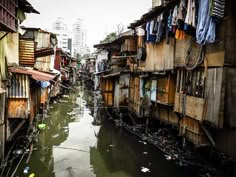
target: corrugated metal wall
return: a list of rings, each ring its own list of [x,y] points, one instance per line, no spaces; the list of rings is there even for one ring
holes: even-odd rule
[[[8,101],[7,112],[8,118],[21,118],[25,119],[28,118],[29,112],[29,76],[27,75],[13,75],[13,76],[10,83],[10,88],[8,88],[7,93]]]
[[[23,66],[26,66],[33,67],[35,62],[35,44],[33,40],[26,40],[20,39],[19,42],[19,64]]]
[[[13,76],[10,82],[10,88],[8,88],[8,98],[29,98],[29,76],[27,75],[13,75]]]

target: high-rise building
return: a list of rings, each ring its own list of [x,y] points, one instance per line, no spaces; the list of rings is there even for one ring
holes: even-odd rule
[[[72,35],[72,40],[73,50],[72,52],[74,57],[78,53],[82,56],[87,53],[86,48],[87,50],[86,43],[86,32],[84,24],[82,19],[77,19],[75,23],[73,24]]]
[[[53,32],[57,35],[58,43],[58,47],[63,49],[63,51],[67,52],[71,52],[71,49],[69,49],[69,34],[67,26],[64,22],[63,18],[59,17],[58,17],[56,21],[53,24],[52,28]]]

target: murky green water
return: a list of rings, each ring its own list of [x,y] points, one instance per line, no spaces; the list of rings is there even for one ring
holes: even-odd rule
[[[37,144],[37,149],[33,154],[28,165],[23,161],[18,171],[16,176],[29,176],[31,173],[35,173],[35,177],[121,177],[184,177],[195,176],[190,169],[177,167],[173,162],[168,161],[164,158],[163,154],[152,146],[147,144],[120,128],[115,128],[111,122],[107,121],[100,126],[93,125],[94,119],[93,114],[99,115],[89,107],[94,106],[93,97],[93,93],[85,89],[83,89],[75,93],[71,93],[68,98],[62,98],[60,102],[53,104],[50,110],[48,119],[46,119],[47,128],[39,134],[39,140]],[[31,167],[28,174],[23,174],[23,169],[27,166]],[[145,167],[151,171],[145,173],[140,170]]]

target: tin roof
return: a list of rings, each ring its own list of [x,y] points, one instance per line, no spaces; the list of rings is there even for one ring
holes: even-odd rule
[[[33,6],[26,0],[19,0],[19,8],[23,10],[24,12],[28,13],[32,13],[41,14],[36,10],[35,10]]]
[[[30,75],[31,75],[31,76],[34,80],[43,81],[49,81],[54,79],[57,75],[55,75],[39,71],[25,68],[21,67],[15,68],[17,67],[9,67],[8,70],[13,73],[25,74]]]
[[[155,7],[148,12],[144,14],[141,18],[142,19],[137,20],[129,25],[128,28],[129,29],[135,29],[135,28],[144,24],[147,22],[152,20],[162,13],[171,8],[172,8],[179,3],[180,0],[170,0],[172,1],[163,4],[163,5]]]

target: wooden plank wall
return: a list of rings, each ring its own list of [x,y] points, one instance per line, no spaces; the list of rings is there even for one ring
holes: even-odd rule
[[[41,90],[40,86],[36,84],[32,84],[30,91],[30,123],[34,122],[33,121],[33,120],[39,111],[40,107],[41,95]]]
[[[213,127],[222,128],[223,126],[223,116],[224,106],[222,105],[224,101],[224,98],[222,98],[222,94],[223,70],[225,70],[221,67],[217,67],[219,68],[209,68],[207,72],[206,86],[205,90],[206,90],[205,98],[206,102],[206,115],[204,116],[204,120],[211,124]]]
[[[229,67],[225,67],[227,68],[224,68],[223,81],[223,86],[224,90],[222,90],[222,92],[224,91],[225,92],[221,94],[223,98],[221,98],[221,110],[224,104],[224,115],[225,126],[228,127],[232,128],[236,128],[236,111],[235,107],[236,103],[236,68]],[[223,115],[220,114],[220,117],[224,116]],[[224,98],[226,99],[223,99]]]
[[[113,82],[112,78],[103,78],[102,81],[102,91],[103,99],[106,107],[107,106],[113,106]]]
[[[129,93],[129,103],[128,105],[130,110],[134,112],[138,115],[140,114],[140,80],[139,76],[130,76]]]
[[[207,138],[204,134],[200,126],[199,121],[186,116],[187,117],[182,118],[180,122],[180,135],[185,136],[188,140],[192,142],[196,145],[209,145],[209,142]]]

